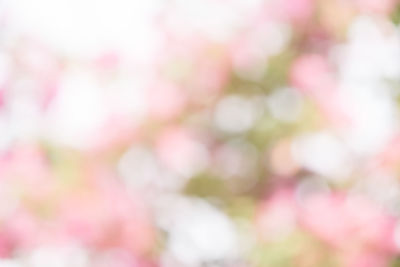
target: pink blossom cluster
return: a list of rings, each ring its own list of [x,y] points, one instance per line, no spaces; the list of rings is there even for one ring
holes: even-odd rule
[[[114,0],[4,0],[0,7],[0,267],[124,267],[277,266],[316,267],[394,267],[400,265],[400,187],[399,174],[400,3],[396,0],[206,0],[136,1]]]

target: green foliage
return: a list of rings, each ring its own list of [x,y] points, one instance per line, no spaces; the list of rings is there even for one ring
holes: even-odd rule
[[[391,18],[394,24],[395,23],[397,25],[399,25],[400,23],[400,4],[398,4],[396,8],[394,10],[391,15]]]
[[[200,197],[205,198],[217,198],[222,200],[228,198],[231,194],[225,185],[224,181],[220,178],[210,174],[206,173],[201,173],[191,179],[186,186],[183,192],[188,195]]]
[[[291,65],[293,60],[296,55],[295,51],[290,48],[288,48],[277,55],[270,58],[268,64],[267,70],[263,79],[263,87],[270,89],[281,87],[287,85],[288,77]]]
[[[259,245],[253,252],[251,257],[255,266],[260,267],[269,266],[292,267],[296,266],[301,267],[305,266],[308,267],[319,267],[323,266],[328,267],[339,267],[334,255],[323,245],[317,240],[303,232],[295,231],[286,236],[278,238],[275,242],[261,243]]]
[[[395,258],[397,259],[394,259],[390,265],[390,267],[400,267],[400,258]]]

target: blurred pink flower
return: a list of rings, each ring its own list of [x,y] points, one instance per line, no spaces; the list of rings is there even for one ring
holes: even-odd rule
[[[99,134],[92,138],[88,153],[94,156],[103,154],[109,151],[115,150],[125,146],[131,142],[140,134],[138,122],[134,121],[130,118],[126,116],[117,115],[113,115],[106,119],[103,125],[98,130]]]
[[[165,46],[166,53],[162,56],[160,61],[161,71],[161,76],[165,76],[172,81],[181,86],[180,93],[186,92],[189,103],[201,104],[211,100],[215,97],[220,94],[223,88],[229,80],[231,71],[230,52],[225,44],[214,42],[200,36],[192,36],[184,38],[183,36],[171,34],[173,35],[166,39],[168,40]],[[166,74],[162,72],[166,70],[173,73]]]
[[[96,67],[103,70],[115,70],[121,63],[121,58],[117,51],[106,51],[105,52],[100,54],[99,56],[94,59],[94,63],[95,67]]]
[[[261,205],[257,213],[256,223],[257,227],[260,231],[261,235],[264,239],[269,240],[276,238],[280,238],[281,236],[286,234],[293,230],[296,225],[296,213],[295,204],[292,192],[289,190],[285,189],[283,190],[279,190],[273,194],[270,198]]]
[[[359,253],[355,253],[344,257],[343,261],[343,265],[346,267],[385,267],[389,266],[390,262],[389,257],[390,259],[390,255],[386,255],[385,253],[381,254],[364,252]]]
[[[197,139],[194,133],[187,129],[179,127],[171,127],[164,130],[158,138],[156,142],[156,152],[159,157],[166,166],[177,173],[186,176],[192,175],[199,169],[203,168],[208,158],[207,157],[205,146]]]
[[[82,188],[78,191],[68,193],[68,194],[61,205],[58,217],[58,221],[62,228],[60,230],[64,231],[67,238],[73,238],[82,243],[95,249],[114,249],[116,248],[129,251],[139,255],[143,254],[149,251],[153,245],[154,239],[154,232],[149,215],[138,197],[131,197],[123,186],[116,181],[114,177],[103,170],[89,170],[89,177],[93,175],[92,180],[87,182],[86,188]]]
[[[43,230],[43,224],[41,225],[35,213],[27,209],[27,207],[19,207],[3,221],[3,229],[6,234],[6,242],[11,245],[13,250],[29,250],[37,246],[44,241]],[[14,253],[16,251],[9,251],[10,253]]]
[[[164,120],[171,119],[179,115],[184,109],[186,105],[187,101],[185,91],[170,82],[165,82],[159,81],[150,89],[148,97],[149,109],[149,113],[151,117]]]
[[[396,0],[353,0],[353,1],[357,7],[359,9],[363,12],[369,13],[373,13],[385,15],[389,14],[398,3],[398,1]]]
[[[291,67],[290,76],[290,80],[291,84],[313,100],[321,110],[324,115],[337,125],[348,125],[351,121],[350,117],[346,112],[346,108],[344,104],[340,99],[337,89],[337,86],[332,68],[326,58],[322,56],[314,54],[310,54],[306,55],[303,55],[296,59]]]
[[[399,251],[395,239],[396,222],[394,217],[389,215],[372,203],[365,199],[360,197],[336,193],[322,193],[309,196],[298,202],[293,191],[289,189],[275,191],[261,206],[257,214],[256,224],[264,239],[270,240],[288,233],[295,228],[305,230],[332,247],[340,257],[347,267],[354,267],[385,266],[390,257]]]
[[[328,195],[320,194],[305,200],[304,206],[300,207],[299,212],[299,218],[301,222],[305,227],[330,244],[343,249],[360,246],[364,249],[373,248],[379,251],[394,251],[395,247],[394,240],[395,219],[386,214],[372,203],[360,197],[337,194]]]
[[[294,86],[299,89],[303,92],[311,95],[314,97],[321,98],[323,95],[328,94],[327,98],[332,94],[335,89],[335,81],[333,75],[332,70],[326,58],[322,56],[315,54],[307,54],[301,56],[295,60],[292,66],[290,76],[291,81]]]
[[[93,250],[112,249],[116,248],[129,251],[137,255],[144,254],[152,248],[155,235],[149,215],[139,196],[130,196],[123,184],[119,182],[104,162],[84,160],[72,178],[77,179],[74,184],[56,175],[46,159],[43,151],[37,147],[24,145],[16,148],[2,159],[0,163],[0,190],[4,201],[8,201],[10,205],[16,205],[5,210],[2,206],[0,217],[2,225],[0,232],[0,256],[8,256],[13,253],[13,249],[28,250],[41,245],[58,245],[72,242],[84,245]]]
[[[17,191],[28,196],[33,199],[41,199],[46,197],[54,188],[55,183],[47,161],[44,152],[37,145],[24,144],[13,146],[13,149],[5,153],[0,160],[0,184],[3,184],[4,189],[15,187]]]
[[[370,171],[383,170],[396,171],[399,163],[400,161],[400,135],[398,134],[388,141],[386,145],[384,145],[380,152],[375,155],[371,160],[370,165],[368,166]]]
[[[220,94],[230,79],[231,65],[227,52],[227,48],[218,44],[211,44],[203,48],[203,49],[199,54],[198,52],[194,62],[195,68],[191,76],[191,81],[188,85],[192,91],[192,101],[196,103],[212,100],[215,97]]]
[[[303,23],[308,21],[311,17],[314,10],[315,5],[314,0],[275,0],[271,1],[267,1],[265,6],[266,10],[266,16],[276,18],[280,20],[287,20],[294,23]]]
[[[13,55],[13,65],[10,69],[13,75],[10,75],[11,80],[9,82],[9,86],[13,87],[13,83],[17,82],[14,77],[21,77],[31,82],[33,84],[27,88],[32,91],[34,97],[33,98],[37,100],[37,104],[42,110],[46,110],[56,95],[59,89],[59,82],[63,69],[63,65],[55,52],[48,47],[35,40],[29,38],[25,38],[14,48]]]

